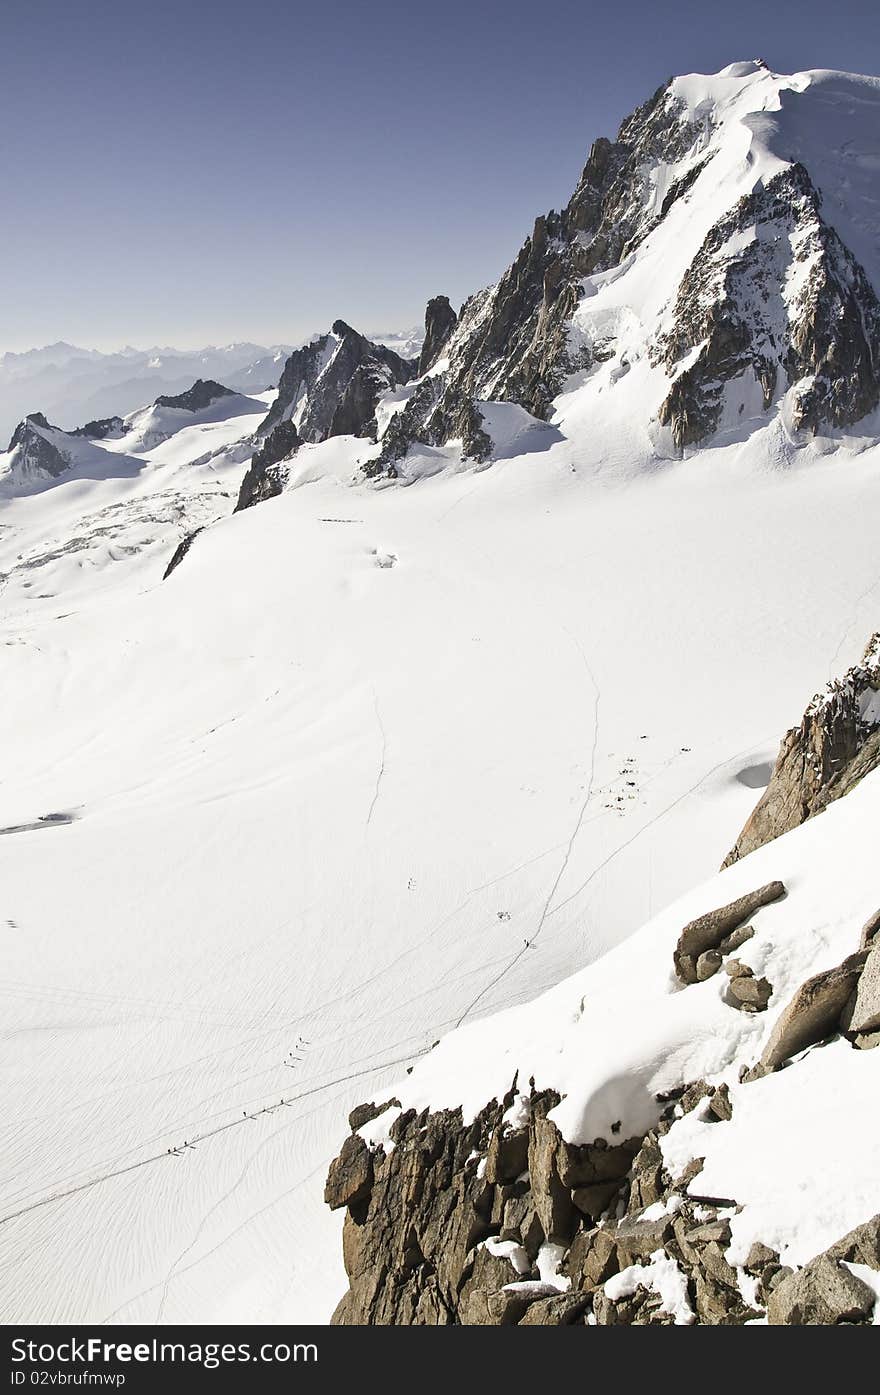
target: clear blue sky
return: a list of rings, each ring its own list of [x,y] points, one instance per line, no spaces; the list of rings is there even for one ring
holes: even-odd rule
[[[880,6],[870,0],[630,0],[619,4],[589,0],[362,0],[177,0],[19,0],[5,8],[0,92],[0,352],[62,339],[97,346],[295,340],[341,316],[370,331],[417,323],[429,295],[445,291],[455,303],[503,270],[539,212],[567,200],[593,136],[614,133],[621,118],[674,72],[713,71],[733,60],[761,56],[778,72],[825,66],[880,73]]]

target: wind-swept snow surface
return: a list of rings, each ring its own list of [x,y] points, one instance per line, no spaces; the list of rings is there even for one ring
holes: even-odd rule
[[[4,616],[7,748],[0,827],[26,829],[3,838],[3,970],[7,1039],[2,1208],[3,1312],[7,1319],[256,1320],[326,1318],[343,1288],[336,1221],[321,1206],[323,1174],[348,1106],[370,1096],[456,1023],[525,999],[589,962],[718,863],[755,797],[737,775],[771,758],[779,735],[834,657],[855,658],[864,633],[856,618],[877,579],[874,524],[880,488],[873,451],[788,474],[743,472],[718,452],[621,489],[589,483],[540,454],[392,490],[353,489],[326,477],[208,528],[167,583],[156,556],[119,589],[106,566],[71,604],[18,592]],[[344,476],[360,443],[342,439],[310,451]]]

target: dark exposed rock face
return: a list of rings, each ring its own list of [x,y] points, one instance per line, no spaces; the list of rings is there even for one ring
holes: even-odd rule
[[[23,480],[57,478],[70,468],[70,456],[43,435],[42,431],[57,431],[40,412],[28,415],[16,428],[9,443],[8,451],[14,453],[13,470]]]
[[[794,163],[759,185],[716,221],[682,280],[672,309],[649,353],[654,364],[663,366],[672,382],[658,413],[679,453],[706,440],[719,426],[728,384],[743,378],[742,399],[766,411],[781,392],[792,385],[790,425],[810,432],[854,424],[880,402],[880,305],[865,272],[821,213],[822,199],[803,164]],[[584,293],[584,278],[620,266],[703,178],[712,179],[711,134],[702,115],[689,114],[666,85],[622,124],[616,141],[595,141],[573,197],[563,210],[539,217],[515,260],[496,285],[469,298],[441,347],[450,364],[429,398],[414,396],[397,419],[380,467],[393,476],[392,463],[416,443],[435,445],[451,440],[465,401],[512,401],[545,420],[567,376],[614,355],[611,340],[586,342],[572,331],[572,317]],[[681,169],[656,207],[656,172],[679,162]],[[431,301],[420,373],[436,362]],[[452,314],[444,310],[443,332]]]
[[[296,415],[296,426],[302,441],[316,442],[338,434],[369,436],[375,432],[375,411],[379,393],[410,381],[415,375],[417,365],[382,345],[374,344],[341,320],[336,320],[330,333],[293,352],[286,361],[279,385],[279,395],[258,430],[258,437],[267,437],[278,424]]]
[[[622,1188],[639,1142],[575,1148],[565,1143],[546,1113],[560,1098],[551,1091],[531,1096],[528,1125],[511,1130],[501,1119],[513,1096],[513,1090],[500,1105],[494,1101],[468,1126],[463,1126],[460,1111],[399,1115],[389,1129],[395,1146],[387,1156],[381,1147],[371,1153],[357,1134],[348,1139],[327,1180],[326,1199],[332,1207],[348,1205],[342,1245],[351,1288],[334,1315],[334,1323],[410,1324],[471,1323],[496,1325],[520,1321],[533,1299],[561,1298],[552,1288],[524,1295],[504,1293],[505,1284],[532,1273],[538,1282],[535,1260],[547,1234],[566,1244],[585,1226],[585,1214],[572,1203],[572,1190],[609,1196]],[[523,1249],[519,1274],[506,1258],[480,1246],[491,1236],[512,1240]],[[570,1322],[588,1306],[586,1293],[577,1302],[549,1303],[545,1320]]]
[[[813,699],[799,726],[790,730],[783,739],[770,782],[723,864],[728,865],[815,815],[853,788],[866,774],[880,766],[880,633],[871,639],[862,661]]]
[[[93,439],[103,439],[122,432],[124,428],[124,420],[120,417],[114,416],[109,418],[97,419],[88,422],[70,433],[75,436]]]
[[[457,316],[450,304],[448,297],[440,295],[428,301],[425,317],[425,336],[420,355],[417,374],[421,376],[431,368],[439,357],[457,323]]]
[[[244,509],[281,493],[286,482],[287,472],[283,462],[303,443],[292,422],[288,420],[279,423],[254,454],[249,467],[243,478],[235,511]]]
[[[222,397],[235,395],[233,391],[213,380],[197,379],[191,388],[176,396],[159,396],[155,401],[154,406],[174,408],[194,412],[204,409]]]
[[[167,579],[183,560],[189,551],[197,536],[203,531],[203,527],[199,527],[186,535],[177,546],[163,574],[163,580]]]
[[[414,361],[403,359],[384,345],[374,344],[342,321],[336,320],[330,333],[295,351],[287,359],[280,379],[278,396],[256,432],[256,440],[261,443],[242,482],[237,509],[241,509],[281,493],[288,475],[282,463],[305,442],[313,443],[344,434],[375,439],[377,402],[383,392],[412,380],[418,367]]]
[[[618,264],[655,226],[659,216],[652,213],[647,165],[653,158],[674,161],[685,154],[697,136],[664,86],[622,124],[616,143],[603,138],[595,141],[573,197],[562,211],[539,217],[515,260],[495,286],[470,297],[443,348],[450,356],[450,367],[430,399],[413,397],[396,420],[395,440],[388,440],[384,463],[387,473],[413,443],[438,444],[461,437],[465,455],[471,455],[468,437],[457,429],[467,406],[479,413],[479,400],[513,401],[544,420],[566,375],[593,362],[591,350],[569,347],[569,321],[581,297],[583,277]]]
[[[853,424],[875,408],[880,398],[880,305],[862,268],[820,214],[821,198],[802,164],[794,164],[748,194],[713,226],[679,287],[672,328],[661,338],[654,355],[672,371],[685,355],[698,348],[696,360],[676,377],[658,418],[670,426],[675,445],[681,449],[702,442],[719,424],[725,384],[750,372],[759,386],[765,410],[774,399],[778,381],[798,385],[792,426],[816,432],[822,425],[841,426]],[[737,239],[738,250],[730,252],[731,239]]]
[[[458,393],[435,378],[427,378],[417,386],[404,409],[393,417],[384,435],[379,456],[362,467],[364,477],[371,478],[383,475],[389,478],[397,477],[397,462],[401,460],[416,440],[429,446],[440,446],[452,440],[461,440],[462,456],[480,462],[488,459],[492,449],[492,441],[485,429],[483,416],[473,398],[465,393]],[[413,421],[418,421],[418,435],[414,438],[412,431]]]

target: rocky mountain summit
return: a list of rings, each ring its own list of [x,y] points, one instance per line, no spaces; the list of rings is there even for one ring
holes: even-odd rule
[[[10,459],[10,476],[22,485],[57,478],[70,468],[70,455],[57,443],[64,438],[59,429],[51,425],[42,413],[37,412],[27,416],[16,428],[7,448]]]
[[[428,302],[425,315],[425,334],[418,362],[418,377],[422,376],[435,365],[457,324],[458,316],[451,306],[447,295],[438,295]]]
[[[329,332],[290,354],[282,372],[277,397],[255,435],[259,446],[242,487],[238,507],[242,509],[280,492],[286,475],[278,466],[304,442],[319,442],[341,434],[372,438],[377,434],[376,410],[381,394],[409,382],[416,375],[418,362],[404,359],[385,345],[372,342],[343,321],[337,319]]]
[[[105,418],[94,419],[75,429],[71,434],[77,436],[85,437],[95,440],[99,440],[114,436],[121,435],[124,429],[124,421],[122,417],[115,416]]]
[[[757,172],[752,190],[725,207],[728,132],[740,119],[733,103],[701,101],[693,110],[685,80],[673,79],[623,122],[615,141],[596,140],[569,204],[540,218],[514,262],[495,286],[469,299],[443,349],[449,365],[429,392],[418,391],[396,421],[382,464],[392,474],[393,462],[417,442],[435,445],[461,434],[463,453],[481,459],[486,448],[477,428],[481,401],[513,401],[539,418],[549,418],[565,381],[617,356],[624,378],[633,358],[614,333],[598,333],[590,326],[591,302],[616,280],[634,279],[639,255],[649,257],[686,206],[707,229],[653,325],[646,323],[642,352],[667,380],[655,418],[679,452],[706,442],[720,426],[732,384],[739,413],[747,401],[763,414],[790,389],[789,419],[792,430],[812,432],[854,424],[874,410],[880,398],[880,306],[869,276],[827,218],[822,194],[801,161]],[[737,65],[717,76],[759,87],[773,83],[765,64]]]
[[[843,74],[779,75],[757,59],[713,74],[671,79],[622,122],[616,138],[595,140],[568,204],[541,216],[499,282],[470,296],[458,314],[443,294],[429,300],[419,361],[404,359],[337,320],[330,332],[288,356],[276,400],[257,434],[261,443],[284,421],[297,430],[256,459],[241,506],[284,488],[282,461],[302,443],[351,434],[371,444],[359,461],[360,479],[410,479],[406,458],[450,447],[464,460],[488,463],[501,449],[493,434],[500,404],[513,404],[539,423],[553,421],[565,439],[568,411],[577,411],[579,424],[601,419],[603,432],[635,431],[633,450],[647,459],[679,457],[721,440],[742,438],[776,422],[794,445],[858,426],[880,404],[880,248],[868,230],[877,220],[867,165],[850,138],[855,100],[871,131],[880,130],[880,101],[870,79],[844,78],[852,89],[827,91]],[[269,473],[252,487],[262,459]]]
[[[880,632],[870,640],[862,660],[812,699],[800,724],[786,733],[768,786],[722,866],[728,866],[759,847],[823,811],[830,803],[848,793],[861,779],[880,766]]]
[[[161,395],[155,399],[153,406],[170,408],[192,412],[202,411],[220,398],[235,396],[233,390],[213,380],[203,380],[199,377],[189,389],[177,395]]]

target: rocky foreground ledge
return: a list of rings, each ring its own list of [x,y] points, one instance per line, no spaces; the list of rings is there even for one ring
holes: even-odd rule
[[[795,1272],[770,1245],[754,1242],[742,1265],[726,1258],[737,1200],[700,1191],[701,1158],[695,1158],[675,1177],[664,1158],[663,1140],[677,1121],[698,1109],[703,1120],[724,1128],[736,1108],[728,1086],[699,1081],[657,1098],[659,1122],[642,1137],[597,1139],[582,1147],[566,1141],[548,1115],[561,1101],[552,1089],[519,1093],[515,1079],[502,1101],[494,1100],[466,1125],[460,1111],[401,1111],[397,1100],[362,1106],[350,1115],[352,1132],[330,1169],[324,1198],[332,1208],[346,1207],[342,1246],[350,1287],[333,1316],[334,1324],[616,1325],[872,1323],[880,1294],[880,1214],[871,1217]],[[864,927],[859,948],[840,965],[805,981],[781,1013],[759,1062],[740,1073],[740,1088],[788,1066],[807,1048],[840,1037],[861,1050],[880,1045],[880,912]],[[695,981],[686,950],[695,937],[724,946],[752,911],[784,893],[780,884],[771,884],[684,927],[674,957],[683,988]],[[745,998],[739,1010],[763,1010]]]
[[[867,899],[880,902],[873,835],[880,722],[880,635],[874,635],[862,661],[812,701],[800,726],[787,733],[770,783],[728,861],[745,855],[776,878],[682,924],[672,909],[642,933],[595,984],[593,966],[553,1003],[549,1021],[597,1022],[592,1035],[567,1037],[569,1101],[549,1085],[565,1054],[545,1058],[540,1085],[514,1077],[504,1095],[472,1111],[403,1108],[398,1099],[364,1105],[350,1115],[351,1134],[330,1169],[324,1197],[330,1208],[346,1208],[342,1242],[350,1288],[332,1317],[335,1324],[621,1325],[670,1324],[866,1324],[880,1322],[880,1216],[874,1210],[880,1134],[875,1127],[880,1037],[880,909],[858,930]],[[581,1107],[598,1093],[617,1102],[598,1130],[583,1121],[607,1116]],[[456,1070],[484,1071],[478,1043],[452,1057]],[[755,1223],[754,1197],[767,1197],[770,1172],[777,1189]],[[797,1198],[786,1223],[773,1213],[786,1194]],[[631,1027],[615,1035],[617,998]],[[529,1032],[527,1017],[501,1031]],[[590,1142],[567,1141],[553,1115],[575,1136]],[[775,867],[794,879],[790,896]],[[788,831],[794,840],[763,849]],[[649,1024],[658,1000],[666,1014]]]

